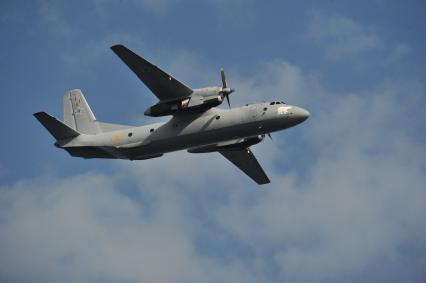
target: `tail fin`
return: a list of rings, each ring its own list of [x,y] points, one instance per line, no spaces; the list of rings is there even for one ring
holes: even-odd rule
[[[80,135],[78,132],[63,123],[55,118],[44,112],[39,112],[34,114],[34,115],[43,126],[54,136],[56,140],[62,140],[72,138],[77,136]]]
[[[99,126],[96,122],[96,119],[92,111],[83,94],[80,89],[76,89],[65,93],[63,101],[64,105],[64,123],[71,128],[79,132],[87,134],[96,134],[101,132]]]

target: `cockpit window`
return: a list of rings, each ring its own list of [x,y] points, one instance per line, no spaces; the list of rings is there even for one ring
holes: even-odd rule
[[[282,104],[280,102],[276,102],[276,104]]]
[[[271,102],[270,105],[274,105],[275,103],[276,102]]]

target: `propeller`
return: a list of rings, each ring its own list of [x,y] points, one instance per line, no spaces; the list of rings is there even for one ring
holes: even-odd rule
[[[222,88],[220,91],[221,94],[226,98],[229,108],[231,108],[230,104],[229,95],[236,90],[233,89],[228,87],[226,81],[225,73],[223,68],[222,67],[220,71],[221,75],[222,84]]]

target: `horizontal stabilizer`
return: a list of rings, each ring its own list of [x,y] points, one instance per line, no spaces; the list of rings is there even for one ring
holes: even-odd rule
[[[80,135],[80,133],[66,125],[60,121],[55,118],[44,112],[38,112],[33,114],[42,125],[54,136],[56,140],[61,140],[73,138],[79,135]]]

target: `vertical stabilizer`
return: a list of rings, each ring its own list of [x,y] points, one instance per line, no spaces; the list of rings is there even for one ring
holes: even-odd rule
[[[100,130],[95,117],[81,90],[77,89],[65,93],[64,98],[64,123],[71,128],[76,130],[81,133],[88,134],[96,134],[100,132]]]

